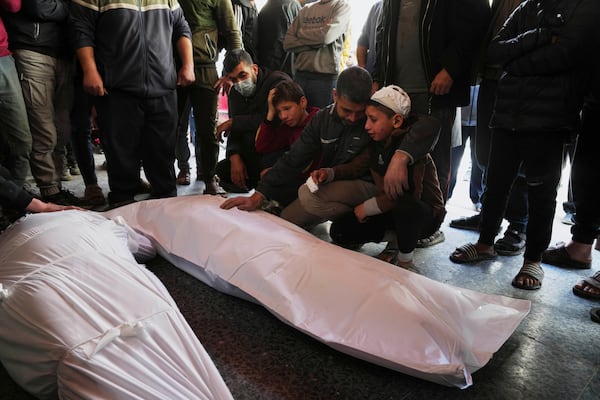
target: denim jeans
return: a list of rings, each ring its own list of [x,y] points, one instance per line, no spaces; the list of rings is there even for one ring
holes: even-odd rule
[[[295,82],[299,84],[302,87],[308,101],[308,105],[320,108],[324,108],[333,103],[333,90],[336,86],[337,80],[337,75],[306,72],[298,71],[295,75]]]
[[[32,144],[32,140],[27,117],[27,112],[18,75],[13,57],[9,55],[10,56],[0,57],[0,132],[8,144],[10,152],[10,158],[6,166],[10,172],[15,183],[19,186],[23,185],[29,173],[29,161]]]
[[[80,172],[86,187],[97,183],[97,176],[95,170],[95,163],[91,135],[92,126],[91,121],[91,116],[93,105],[93,97],[85,92],[83,86],[83,76],[79,67],[75,76],[74,95],[74,101],[71,113],[71,128],[72,134],[71,141]]]

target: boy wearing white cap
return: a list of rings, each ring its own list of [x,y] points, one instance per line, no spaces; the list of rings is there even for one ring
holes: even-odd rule
[[[384,177],[391,159],[398,145],[416,122],[431,119],[431,129],[439,129],[439,122],[432,118],[411,113],[411,101],[406,92],[398,86],[389,85],[374,93],[365,110],[367,118],[365,128],[373,141],[370,146],[370,168],[373,179],[377,187],[377,194],[355,207],[353,212],[336,219],[330,227],[330,235],[333,241],[341,245],[348,246],[370,242],[388,241],[388,247],[377,257],[405,268],[414,269],[413,252],[418,239],[429,236],[439,229],[446,212],[435,166],[429,154],[417,161],[409,167],[409,177],[410,189],[397,199],[393,199],[386,195],[384,189]]]

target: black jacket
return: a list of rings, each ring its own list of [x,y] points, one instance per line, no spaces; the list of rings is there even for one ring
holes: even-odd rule
[[[282,65],[285,58],[288,53],[283,49],[283,40],[290,24],[297,15],[301,7],[297,0],[269,0],[263,7],[258,15],[258,64],[272,70],[281,70],[293,76],[292,68],[293,64],[293,59],[286,60],[286,66]],[[288,58],[293,57],[290,52]]]
[[[259,67],[255,94],[250,97],[245,97],[232,88],[229,93],[228,104],[229,117],[233,120],[231,130],[227,140],[226,157],[242,152],[242,150],[254,149],[256,132],[267,114],[268,102],[268,93],[276,84],[283,80],[290,80],[290,77],[284,73],[279,71],[273,71]]]
[[[372,141],[364,128],[365,118],[352,125],[348,125],[338,116],[335,103],[317,112],[305,128],[300,137],[291,147],[261,179],[258,184],[256,190],[269,198],[274,198],[277,194],[278,188],[284,186],[290,178],[296,176],[320,156],[319,168],[333,168],[350,163],[361,155]],[[423,116],[412,124],[397,149],[407,154],[411,159],[411,164],[427,156],[437,141],[439,134],[439,123],[435,118]],[[352,167],[351,175],[347,170],[343,179],[358,179],[364,176],[369,181],[368,155],[363,169]]]
[[[258,58],[257,46],[258,44],[258,12],[255,6],[248,0],[232,0],[232,2],[234,13],[239,25],[244,48],[251,56],[254,62],[257,62]]]
[[[527,0],[518,7],[491,43],[488,52],[488,63],[502,67],[505,71],[499,80],[495,107],[491,122],[492,127],[510,130],[567,132],[577,130],[580,122],[580,113],[584,96],[589,89],[592,66],[589,56],[597,50],[592,41],[600,16],[600,3],[596,0]]]
[[[73,51],[69,45],[68,28],[67,22],[69,13],[69,2],[64,0],[43,1],[39,0],[27,0],[22,2],[22,8],[18,13],[7,15],[2,18],[4,22],[10,39],[8,47],[12,50],[23,49],[33,51],[53,57],[66,58],[73,55]]]
[[[24,211],[29,204],[32,200],[33,196],[26,191],[21,188],[11,181],[8,180],[1,176],[0,177],[0,206],[5,207],[9,207],[14,208],[20,211]]]
[[[191,38],[190,28],[184,17],[182,10],[176,0],[154,0],[151,7],[141,7],[137,0],[121,0],[116,3],[106,0],[81,0],[71,3],[70,14],[73,41],[76,49],[84,47],[93,47],[96,64],[107,91],[116,90],[142,97],[161,97],[176,89],[177,74],[173,57],[173,44],[183,36]]]
[[[488,0],[422,0],[420,19],[420,43],[422,60],[429,85],[440,70],[445,68],[453,79],[453,84],[449,94],[441,96],[432,95],[432,106],[467,106],[470,101],[470,83],[474,60],[489,21],[490,11]],[[395,57],[392,52],[396,45],[396,34],[401,0],[382,0],[381,20],[378,25],[376,47],[376,60],[373,78],[382,87],[393,83]]]

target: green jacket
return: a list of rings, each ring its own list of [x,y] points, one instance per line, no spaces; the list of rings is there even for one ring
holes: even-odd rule
[[[215,64],[222,49],[230,50],[242,47],[241,37],[230,0],[179,0],[185,17],[191,29],[196,80],[194,85],[211,86],[218,78]]]

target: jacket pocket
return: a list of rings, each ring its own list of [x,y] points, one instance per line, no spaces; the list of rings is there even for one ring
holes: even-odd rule
[[[198,31],[193,34],[192,38],[194,57],[194,61],[197,63],[215,63],[219,54],[216,32],[206,31]]]

